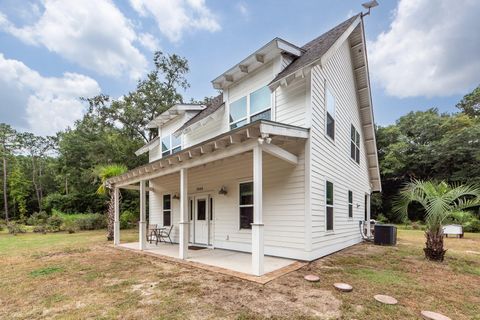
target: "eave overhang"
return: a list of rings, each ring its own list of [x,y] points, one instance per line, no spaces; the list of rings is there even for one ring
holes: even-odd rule
[[[297,57],[303,54],[304,50],[280,38],[276,38],[271,41],[228,70],[213,80],[212,84],[215,89],[223,90],[227,88],[232,84],[242,79],[250,73],[271,61],[276,57],[283,53],[286,53]]]
[[[189,111],[200,111],[206,108],[206,105],[192,104],[176,104],[158,116],[147,124],[147,128],[156,128],[161,126],[180,115],[182,115]]]

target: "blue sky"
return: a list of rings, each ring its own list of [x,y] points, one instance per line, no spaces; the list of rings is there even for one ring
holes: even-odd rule
[[[210,81],[249,54],[277,36],[300,46],[361,10],[361,1],[351,0],[333,1],[329,0],[301,1],[266,0],[260,1],[234,0],[146,0],[93,1],[33,0],[29,1],[1,0],[0,5],[0,122],[7,122],[21,130],[30,130],[38,134],[51,134],[66,127],[81,117],[84,107],[76,98],[102,93],[117,97],[135,88],[136,80],[151,68],[153,51],[161,50],[167,53],[176,53],[187,58],[191,69],[188,77],[191,87],[183,94],[186,100],[214,95]],[[379,0],[380,4],[366,19],[366,35],[368,43],[371,81],[376,122],[381,125],[393,123],[398,117],[410,111],[438,107],[441,111],[454,112],[456,101],[480,83],[480,62],[477,56],[480,51],[480,37],[472,31],[480,29],[480,24],[476,16],[480,11],[480,2],[472,0],[458,1],[454,9],[449,6],[450,1],[407,0],[393,1]]]

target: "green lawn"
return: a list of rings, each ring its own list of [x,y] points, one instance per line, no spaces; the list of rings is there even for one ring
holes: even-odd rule
[[[80,232],[73,234],[60,233],[44,235],[28,233],[15,236],[0,233],[0,319],[83,319],[87,318],[104,319],[120,318],[125,319],[202,319],[206,318],[255,319],[271,318],[280,319],[419,319],[420,310],[428,309],[441,312],[455,319],[480,319],[480,234],[466,234],[465,239],[446,239],[447,254],[445,263],[441,264],[425,261],[422,256],[423,232],[414,230],[399,230],[399,243],[397,247],[380,247],[369,244],[361,244],[312,263],[300,270],[286,275],[263,286],[234,278],[167,262],[160,259],[114,249],[105,239],[105,231]],[[383,306],[373,300],[373,295],[382,293],[392,295],[399,300],[398,306]],[[332,289],[332,283],[341,281],[354,285],[354,292],[342,294]],[[315,284],[305,282],[302,277],[309,272],[320,275],[321,281]],[[134,241],[137,237],[136,231],[122,231],[122,241]]]

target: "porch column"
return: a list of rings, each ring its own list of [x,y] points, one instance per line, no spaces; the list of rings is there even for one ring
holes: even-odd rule
[[[370,201],[371,196],[370,194],[366,194],[366,211],[367,219],[366,223],[367,229],[367,237],[371,237],[371,228],[370,224],[371,216],[371,199]]]
[[[118,187],[114,187],[114,245],[116,246],[120,244],[120,229],[119,210],[119,201],[120,195],[119,193],[120,191]]]
[[[263,198],[263,182],[262,165],[263,161],[262,158],[262,147],[258,144],[253,149],[253,197],[254,201],[253,212],[252,235],[252,273],[257,276],[260,276],[264,274],[264,239],[263,210],[262,206]]]
[[[146,248],[146,191],[145,180],[141,180],[143,181],[140,181],[140,210],[139,231],[139,250],[145,250]]]
[[[188,211],[188,181],[187,176],[188,172],[187,169],[180,169],[180,211],[179,234],[179,259],[187,259],[188,253],[189,230]]]

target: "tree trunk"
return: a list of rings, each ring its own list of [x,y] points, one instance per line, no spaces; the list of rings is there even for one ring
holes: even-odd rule
[[[7,186],[7,162],[5,154],[3,157],[3,189],[4,201],[4,205],[5,219],[7,223],[9,220],[8,205]]]
[[[114,218],[115,211],[115,206],[114,191],[113,189],[109,189],[109,193],[110,199],[108,203],[107,222],[107,240],[109,241],[113,241],[114,239],[114,222],[115,216]],[[119,202],[121,199],[121,194],[119,191]]]
[[[442,262],[444,259],[445,252],[443,244],[444,239],[443,230],[440,228],[438,231],[428,230],[425,233],[426,241],[424,250],[425,256],[429,260]]]

